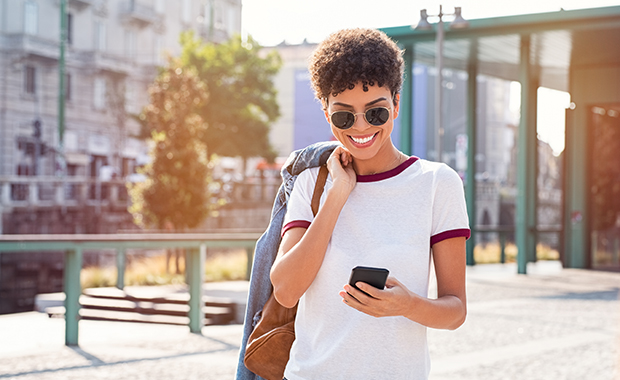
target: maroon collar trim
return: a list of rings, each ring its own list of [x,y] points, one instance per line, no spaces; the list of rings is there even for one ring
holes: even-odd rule
[[[395,168],[385,172],[381,173],[374,174],[368,175],[357,175],[357,182],[375,182],[385,180],[396,176],[401,173],[418,160],[419,157],[411,156],[404,162]]]

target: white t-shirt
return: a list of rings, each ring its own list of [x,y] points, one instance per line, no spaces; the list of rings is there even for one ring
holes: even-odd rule
[[[295,323],[296,337],[284,375],[288,380],[311,379],[427,379],[430,369],[425,327],[404,317],[390,317],[376,318],[360,312],[343,303],[339,293],[347,282],[352,268],[356,266],[372,266],[385,268],[409,289],[419,295],[427,297],[428,288],[431,245],[447,238],[470,235],[462,182],[458,175],[449,166],[412,157],[396,168],[384,173],[357,177],[357,182],[338,218],[321,267],[314,281],[300,299]],[[308,228],[312,220],[311,199],[319,168],[311,168],[300,174],[292,191],[282,233],[295,226]],[[329,175],[321,201],[321,207],[332,182]]]

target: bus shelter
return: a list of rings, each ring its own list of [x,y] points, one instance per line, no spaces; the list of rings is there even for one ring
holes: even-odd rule
[[[527,263],[536,260],[537,237],[542,232],[537,222],[537,112],[546,112],[537,108],[539,86],[568,92],[572,100],[566,111],[566,133],[563,160],[561,259],[564,266],[572,268],[620,269],[620,6],[470,20],[465,27],[451,28],[449,23],[434,23],[427,31],[409,25],[382,29],[405,50],[406,76],[401,97],[401,150],[411,155],[415,137],[412,131],[413,119],[417,110],[414,106],[414,62],[434,66],[440,58],[442,66],[467,72],[466,108],[467,142],[467,167],[465,179],[465,190],[473,235],[476,231],[476,185],[474,179],[476,173],[475,146],[476,136],[482,126],[477,124],[477,76],[484,75],[520,82],[521,88],[520,119],[517,130],[517,181],[515,223],[515,241],[518,251],[518,272],[526,273]],[[473,236],[468,243],[467,256],[468,264],[474,265],[474,240]],[[438,33],[437,26],[442,25],[444,33]]]

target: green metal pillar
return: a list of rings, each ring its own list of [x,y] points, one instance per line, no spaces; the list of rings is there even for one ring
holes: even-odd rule
[[[200,249],[194,248],[187,249],[186,260],[186,273],[188,277],[187,281],[189,286],[189,292],[190,296],[189,305],[189,325],[191,333],[201,333],[204,322],[204,318],[202,292],[202,287],[204,280],[204,270],[206,251],[206,245],[201,245]]]
[[[519,274],[526,274],[528,258],[536,249],[534,234],[535,227],[536,191],[535,160],[537,149],[535,121],[532,124],[532,112],[536,110],[532,108],[532,100],[528,98],[537,90],[532,80],[531,52],[530,48],[531,40],[529,35],[521,35],[519,78],[521,85],[521,111],[518,136],[517,173],[516,226],[516,243],[518,251],[517,261]]]
[[[70,346],[78,346],[78,333],[79,311],[80,307],[79,303],[79,299],[81,292],[80,274],[82,266],[82,250],[80,248],[72,250],[67,250],[65,253],[64,278],[65,306],[65,345]]]
[[[246,269],[246,280],[250,280],[253,263],[254,251],[254,247],[246,247],[247,262]]]
[[[413,64],[414,58],[413,49],[413,45],[404,47],[404,53],[403,57],[405,62],[404,74],[404,81],[400,96],[400,106],[399,115],[401,128],[400,145],[400,150],[407,155],[412,155],[412,145],[413,111],[412,107],[413,95]]]
[[[537,225],[538,185],[537,186],[538,171],[538,151],[537,120],[538,90],[540,83],[540,67],[537,65],[530,68],[530,79],[528,87],[527,100],[529,102],[528,109],[528,121],[527,126],[528,130],[527,139],[528,137],[527,150],[528,179],[526,182],[528,198],[526,206],[527,213],[528,239],[526,253],[528,262],[537,262],[537,242],[538,238]]]
[[[60,50],[59,59],[59,66],[58,105],[58,126],[59,148],[61,157],[62,165],[64,165],[64,141],[65,119],[65,48],[67,37],[67,23],[66,4],[66,0],[60,0],[60,37],[59,46]],[[64,174],[64,166],[62,170]]]
[[[124,288],[124,282],[126,263],[126,252],[125,248],[118,248],[116,253],[117,275],[117,280],[116,287],[121,290],[125,289]]]
[[[590,238],[589,219],[589,203],[588,198],[589,192],[588,165],[590,165],[591,155],[588,148],[589,135],[588,127],[589,108],[584,106],[566,110],[566,144],[564,154],[565,159],[564,163],[565,167],[564,172],[565,177],[564,196],[565,201],[564,236],[564,266],[568,268],[586,268],[590,266],[588,256]],[[576,99],[577,104],[581,103]]]
[[[465,186],[465,191],[471,236],[466,245],[466,259],[467,265],[475,265],[474,251],[476,240],[476,181],[475,177],[476,171],[476,160],[475,162],[477,134],[476,132],[477,116],[477,84],[478,62],[478,42],[475,38],[470,41],[470,52],[468,65],[467,100],[467,166]]]

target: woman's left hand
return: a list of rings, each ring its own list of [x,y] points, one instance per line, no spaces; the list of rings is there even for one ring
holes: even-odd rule
[[[417,295],[409,290],[400,282],[396,278],[389,276],[386,282],[385,289],[381,290],[365,283],[359,282],[356,284],[363,292],[355,288],[348,284],[344,286],[344,290],[340,291],[339,294],[347,305],[361,312],[375,317],[398,316],[404,316],[418,297]]]

